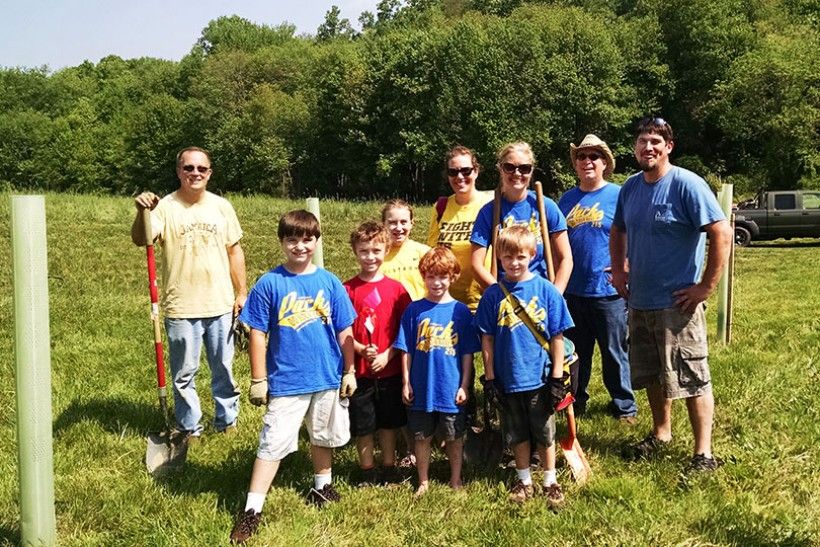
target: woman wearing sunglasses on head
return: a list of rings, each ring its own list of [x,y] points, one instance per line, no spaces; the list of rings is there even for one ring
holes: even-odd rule
[[[450,149],[446,156],[446,177],[454,194],[439,198],[433,208],[427,242],[430,247],[442,245],[451,248],[461,267],[461,274],[458,279],[450,288],[451,296],[467,305],[474,314],[481,295],[481,287],[475,278],[471,262],[471,247],[470,238],[476,217],[482,206],[493,199],[493,193],[476,190],[476,180],[480,170],[480,166],[473,151],[466,147],[458,145]]]
[[[534,155],[528,143],[516,142],[504,146],[497,155],[497,166],[500,176],[501,203],[500,208],[500,224],[502,228],[517,224],[526,225],[535,236],[537,244],[536,255],[530,263],[529,269],[547,279],[546,265],[543,252],[544,248],[539,225],[540,219],[535,192],[529,190],[534,164]],[[567,232],[566,220],[553,200],[544,196],[544,207],[546,213],[550,247],[555,270],[554,286],[563,294],[572,270],[572,259]],[[470,240],[472,245],[472,264],[476,278],[483,288],[497,282],[485,264],[488,251],[492,241],[493,203],[491,202],[483,206],[476,219]]]

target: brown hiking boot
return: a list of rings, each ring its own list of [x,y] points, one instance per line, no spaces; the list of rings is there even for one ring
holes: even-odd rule
[[[318,490],[312,487],[307,496],[307,502],[314,505],[320,509],[328,503],[340,501],[341,497],[332,485],[333,484],[326,484],[322,489]]]
[[[261,520],[261,513],[255,513],[252,509],[248,509],[247,511],[238,515],[235,525],[230,535],[230,539],[231,543],[240,544],[246,541],[256,532]]]
[[[547,503],[550,508],[557,508],[563,505],[564,497],[561,486],[557,483],[555,483],[543,487],[543,495],[547,498]]]
[[[650,433],[648,436],[638,443],[625,447],[621,454],[624,459],[637,461],[638,460],[647,459],[662,454],[672,441],[663,441],[657,438],[654,434]]]
[[[534,488],[532,484],[526,485],[519,479],[511,489],[509,496],[510,501],[520,504],[532,498],[534,494]]]

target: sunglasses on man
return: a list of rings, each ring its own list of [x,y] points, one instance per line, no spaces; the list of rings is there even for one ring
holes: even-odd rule
[[[447,168],[447,172],[448,176],[452,177],[456,177],[460,174],[464,177],[469,176],[475,169],[474,165],[469,167],[453,168]]]
[[[207,173],[212,169],[208,166],[201,165],[197,166],[191,165],[184,165],[182,168],[183,172],[192,173],[195,169],[198,173],[203,174]]]
[[[597,153],[576,153],[576,161],[584,161],[588,159],[593,162],[603,157]]]
[[[527,175],[531,173],[533,169],[532,164],[521,164],[517,165],[507,162],[503,162],[501,166],[502,171],[508,174],[512,174],[518,171],[522,175]]]

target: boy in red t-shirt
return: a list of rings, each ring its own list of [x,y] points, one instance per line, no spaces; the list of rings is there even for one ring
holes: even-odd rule
[[[390,240],[390,234],[382,224],[368,221],[361,224],[351,235],[351,245],[360,267],[360,273],[344,283],[358,316],[353,326],[356,376],[358,387],[351,399],[349,409],[351,434],[356,440],[359,463],[363,476],[362,485],[396,482],[398,478],[396,467],[396,432],[407,424],[406,410],[402,401],[401,354],[392,347],[397,335],[401,317],[411,298],[401,283],[383,275],[380,271]],[[377,431],[382,454],[382,473],[378,472],[375,463],[375,437]]]

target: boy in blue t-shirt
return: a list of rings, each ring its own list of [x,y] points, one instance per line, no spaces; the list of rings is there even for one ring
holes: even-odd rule
[[[408,408],[408,428],[414,435],[417,472],[419,484],[415,494],[418,498],[427,492],[429,483],[429,467],[433,434],[444,440],[451,471],[450,488],[458,489],[462,488],[461,469],[462,465],[463,437],[466,431],[466,411],[464,405],[468,397],[468,386],[472,375],[473,355],[480,347],[469,308],[464,304],[453,299],[448,288],[460,275],[460,265],[450,249],[439,246],[427,252],[418,263],[427,291],[425,297],[410,304],[402,316],[399,333],[393,346],[402,352],[403,399]]]
[[[333,448],[344,446],[350,438],[347,398],[356,390],[352,325],[356,315],[345,289],[335,276],[311,263],[320,233],[319,222],[309,211],[297,210],[285,214],[279,221],[278,234],[286,260],[283,264],[263,275],[254,286],[240,315],[240,320],[251,327],[249,347],[252,380],[250,390],[250,403],[267,407],[244,512],[238,518],[230,537],[233,543],[243,543],[255,532],[259,524],[264,500],[283,457],[297,450],[299,429],[304,420],[310,441],[315,483],[308,495],[308,501],[319,507],[341,498],[332,485],[331,465]]]
[[[502,282],[511,296],[506,296],[500,284],[491,285],[482,296],[476,315],[476,323],[481,333],[485,372],[485,396],[498,400],[506,444],[512,448],[515,457],[517,480],[510,493],[510,500],[521,503],[534,496],[534,489],[530,471],[531,437],[535,441],[544,472],[543,491],[549,505],[556,506],[563,502],[563,494],[556,478],[555,432],[554,407],[567,395],[563,377],[564,347],[563,331],[574,326],[566,305],[558,290],[550,283],[528,269],[536,248],[535,237],[525,226],[512,226],[502,230],[497,239],[498,253],[505,272]],[[549,341],[549,353],[544,349],[514,310],[519,303]]]

